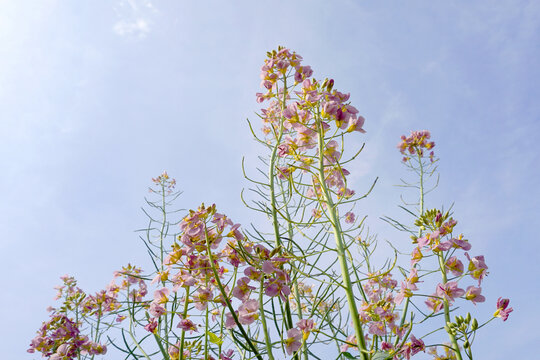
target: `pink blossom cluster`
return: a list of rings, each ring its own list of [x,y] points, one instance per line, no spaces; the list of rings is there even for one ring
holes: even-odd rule
[[[383,350],[388,351],[397,352],[401,349],[395,349],[393,343],[389,340],[389,336],[396,336],[399,340],[403,338],[407,331],[406,326],[401,326],[397,322],[400,317],[395,308],[395,301],[393,293],[397,285],[397,281],[393,279],[391,273],[378,273],[369,274],[369,279],[363,283],[363,289],[368,301],[363,301],[359,309],[360,320],[368,330],[368,334],[366,334],[366,340],[371,340],[369,335],[382,337],[387,340],[381,344]]]
[[[443,300],[451,305],[456,298],[462,297],[467,300],[470,300],[474,304],[485,301],[485,297],[481,293],[481,282],[487,274],[487,266],[482,255],[471,258],[466,251],[471,250],[471,244],[460,235],[456,237],[453,236],[453,230],[458,222],[452,218],[447,219],[439,210],[428,225],[432,231],[415,240],[417,245],[413,251],[411,257],[411,275],[406,281],[402,283],[402,294],[409,297],[412,295],[412,290],[418,290],[414,284],[416,278],[417,282],[417,271],[414,267],[424,256],[423,252],[430,252],[434,254],[440,254],[444,260],[444,268],[447,275],[452,274],[456,280],[438,284],[435,293],[427,299],[426,304],[432,311],[437,312],[443,308]],[[465,276],[467,275],[478,281],[478,286],[469,286],[464,290],[458,286],[458,281]],[[456,252],[460,250],[465,251],[464,255],[469,261],[468,269],[465,270],[463,263],[458,257]],[[398,304],[402,301],[402,295],[396,298]]]
[[[48,357],[51,360],[70,360],[76,358],[79,353],[91,355],[103,355],[108,351],[106,346],[89,340],[88,336],[80,334],[79,324],[68,318],[65,314],[54,312],[51,316],[50,320],[42,324],[35,337],[31,342],[30,347],[27,351],[32,354],[36,351],[41,352],[44,357]]]
[[[263,132],[267,135],[271,135],[277,149],[277,154],[283,161],[283,165],[277,165],[277,176],[283,179],[288,178],[298,169],[312,174],[312,185],[305,194],[306,197],[315,198],[324,203],[322,190],[317,168],[319,164],[317,160],[320,148],[322,152],[324,184],[340,198],[349,199],[356,193],[347,187],[346,177],[350,172],[340,165],[343,150],[341,145],[334,139],[344,132],[365,132],[363,126],[365,119],[358,115],[359,111],[349,103],[350,95],[333,89],[334,81],[326,79],[322,82],[311,78],[313,72],[310,67],[301,65],[302,57],[284,47],[268,54],[268,58],[262,68],[262,86],[268,90],[266,94],[257,93],[257,101],[271,100],[267,108],[261,110],[261,117],[264,123]],[[291,74],[294,69],[294,85],[300,84],[299,90],[292,91],[285,87],[287,79]],[[323,214],[316,207],[313,211],[313,216],[316,220]],[[347,218],[347,222],[352,223],[355,215],[351,213]],[[318,143],[322,134],[324,143],[321,148]],[[280,79],[284,84],[282,88],[277,88]]]
[[[126,291],[129,299],[134,302],[141,302],[147,294],[148,292],[147,286],[142,274],[142,269],[138,267],[129,264],[123,267],[120,271],[115,271],[113,280],[111,282],[106,288],[107,293],[116,298],[121,291]],[[116,283],[118,278],[119,284]]]
[[[363,289],[367,300],[362,302],[359,311],[360,320],[367,329],[368,333],[364,335],[366,341],[370,341],[372,337],[380,337],[380,350],[388,353],[394,355],[394,358],[404,358],[408,359],[413,355],[425,349],[423,341],[414,337],[414,335],[409,335],[410,329],[409,324],[400,325],[398,321],[400,317],[395,306],[395,299],[393,294],[397,285],[397,281],[392,278],[392,274],[388,272],[384,273],[377,272],[368,275],[368,280],[363,282]],[[346,351],[350,348],[356,348],[357,340],[355,336],[351,335],[341,347],[342,352]],[[397,341],[392,340],[392,338],[397,339]]]
[[[36,351],[42,352],[43,356],[50,356],[50,359],[71,359],[79,353],[92,355],[105,354],[107,350],[106,346],[90,341],[88,337],[80,333],[81,319],[93,317],[101,321],[103,317],[109,314],[115,314],[122,306],[118,299],[119,287],[111,283],[105,290],[101,290],[93,295],[87,294],[77,286],[77,282],[74,277],[66,275],[60,277],[64,284],[56,287],[57,291],[56,300],[63,298],[63,305],[58,309],[49,307],[51,320],[43,323],[36,336],[33,340],[28,351],[32,353]],[[68,311],[78,312],[79,324],[68,316]],[[116,321],[121,321],[125,318],[118,314]]]
[[[419,131],[411,131],[411,135],[407,137],[404,135],[401,136],[401,140],[397,147],[404,156],[403,159],[404,163],[410,159],[409,155],[417,155],[423,157],[424,153],[424,149],[428,151],[435,147],[435,143],[432,141],[428,141],[431,136],[430,132],[426,130]],[[429,157],[432,163],[434,160],[434,151],[429,152]]]
[[[152,178],[154,185],[165,190],[166,194],[170,194],[173,192],[176,185],[176,180],[172,178],[170,178],[168,174],[165,170],[163,173],[156,178]],[[152,192],[158,192],[162,190],[155,190],[150,188],[151,193]]]
[[[259,244],[255,246],[241,233],[239,224],[235,224],[225,215],[217,212],[215,205],[205,207],[203,203],[197,210],[191,210],[179,224],[181,232],[164,259],[164,270],[157,274],[153,281],[163,286],[155,291],[153,299],[148,306],[150,316],[146,329],[152,332],[156,331],[159,318],[168,312],[166,304],[170,302],[170,295],[181,289],[190,289],[189,298],[185,297],[181,301],[192,303],[196,310],[203,311],[210,305],[228,309],[228,305],[235,306],[234,316],[229,310],[225,314],[225,328],[232,328],[238,325],[250,325],[259,318],[259,301],[251,297],[254,290],[259,288],[262,281],[265,296],[273,297],[278,296],[286,300],[290,293],[289,276],[282,266],[288,262],[287,258],[272,254],[270,250]],[[198,331],[198,325],[191,319],[181,315],[177,327],[185,331],[194,332]],[[244,272],[232,287],[227,276],[229,269],[237,269]],[[251,285],[254,281],[260,284],[256,286]],[[221,290],[219,284],[222,284],[225,294]],[[214,274],[214,269],[218,275],[217,279]]]
[[[287,331],[287,338],[284,339],[285,348],[288,354],[291,355],[299,350],[303,342],[308,338],[310,333],[314,330],[316,325],[312,319],[302,319],[297,322],[296,327],[292,328]]]

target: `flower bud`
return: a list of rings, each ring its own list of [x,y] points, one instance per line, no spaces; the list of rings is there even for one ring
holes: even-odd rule
[[[473,319],[472,322],[471,327],[472,331],[476,331],[474,330],[478,329],[478,323],[477,319]]]
[[[451,332],[450,326],[448,325],[450,323],[447,323],[447,325],[444,326],[445,331],[450,334]]]
[[[471,319],[471,314],[469,313],[467,313],[466,320],[465,318],[466,323],[470,323]]]
[[[273,249],[269,256],[272,257],[281,251],[282,247],[281,245],[277,247],[278,248]]]

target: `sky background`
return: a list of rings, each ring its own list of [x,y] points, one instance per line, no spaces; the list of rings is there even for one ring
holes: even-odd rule
[[[301,54],[316,78],[333,77],[338,90],[351,93],[351,101],[366,119],[365,135],[357,134],[352,147],[366,143],[365,151],[350,169],[354,188],[361,193],[378,175],[379,181],[371,196],[357,207],[357,213],[369,215],[370,226],[385,240],[405,245],[409,240],[377,219],[383,215],[398,216],[399,189],[394,186],[405,173],[396,146],[400,135],[413,130],[430,129],[440,161],[441,182],[437,192],[427,198],[428,208],[453,205],[459,228],[473,244],[472,254],[484,254],[491,273],[482,286],[488,302],[477,307],[480,319],[492,316],[498,296],[510,298],[514,311],[507,322],[496,321],[480,333],[475,344],[477,359],[535,358],[540,341],[538,301],[540,294],[539,276],[540,156],[537,144],[540,131],[540,2],[536,1],[286,1],[168,1],[146,0],[74,1],[0,1],[0,188],[4,190],[0,207],[0,269],[5,281],[0,298],[2,357],[8,359],[38,359],[25,351],[47,313],[44,309],[52,303],[59,277],[66,273],[77,277],[80,286],[93,293],[109,283],[113,271],[128,263],[145,264],[145,250],[134,231],[147,225],[141,210],[152,178],[167,170],[184,192],[179,206],[195,209],[201,202],[213,203],[235,221],[244,224],[261,221],[240,202],[240,191],[249,185],[242,175],[241,162],[245,156],[247,170],[254,173],[261,148],[252,140],[246,118],[257,124],[255,94],[259,90],[259,72],[267,51],[283,44]]]

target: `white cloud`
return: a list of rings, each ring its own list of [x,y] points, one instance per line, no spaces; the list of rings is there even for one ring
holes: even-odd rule
[[[120,0],[115,9],[115,10],[119,19],[113,26],[113,31],[118,35],[124,37],[129,37],[137,39],[143,39],[150,33],[152,22],[151,18],[157,11],[151,0]]]

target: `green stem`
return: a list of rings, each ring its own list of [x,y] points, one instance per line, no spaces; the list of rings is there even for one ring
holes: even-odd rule
[[[457,360],[463,360],[455,335],[448,333],[449,337],[451,341],[454,352],[456,354]],[[436,255],[438,256],[439,264],[442,276],[443,283],[446,284],[447,282],[447,278],[446,274],[444,261],[443,256],[440,252]],[[443,298],[444,311],[445,323],[451,322],[449,305],[447,300]]]
[[[279,227],[277,205],[275,189],[275,170],[277,158],[277,151],[283,137],[284,121],[284,117],[281,115],[278,132],[276,138],[276,142],[271,155],[268,174],[269,182],[269,186],[273,227],[275,236],[275,248],[279,247],[282,243]],[[293,328],[293,321],[289,302],[288,299],[285,303],[285,322],[287,330]],[[285,75],[283,78],[283,97],[281,101],[281,112],[283,113],[286,107],[287,89],[287,80]],[[295,360],[300,360],[298,354],[294,355]]]
[[[294,263],[292,263],[291,266],[290,274],[289,274],[292,281],[293,289],[297,309],[297,314],[299,319],[303,319],[303,315],[299,290],[298,288],[297,271],[295,270]],[[289,239],[293,239],[294,234],[288,207],[285,207],[285,213],[287,217],[286,221],[288,225],[288,233]],[[303,352],[304,360],[308,360],[308,356],[307,347],[306,341],[302,341],[302,348],[301,352]],[[282,186],[282,191],[284,199],[284,202],[286,202],[285,194]],[[287,250],[292,251],[292,246]]]
[[[339,219],[334,202],[325,181],[324,166],[324,131],[320,119],[317,119],[319,158],[319,181],[324,197],[324,201],[327,206],[327,215],[332,225],[334,236],[336,243],[336,249],[340,265],[344,288],[345,290],[350,313],[357,340],[360,355],[363,360],[368,360],[369,356],[367,352],[363,332],[360,321],[358,310],[356,306],[356,300],[353,293],[346,256],[343,235]]]
[[[242,335],[247,342],[252,351],[259,360],[263,360],[263,359],[242,325],[239,321],[238,317],[228,297],[229,296],[225,290],[222,284],[218,273],[214,265],[213,258],[211,251],[208,235],[206,228],[205,229],[205,237],[207,254],[209,258],[210,264],[216,283],[225,302]]]
[[[188,310],[189,300],[190,287],[188,286],[186,289],[186,295],[184,303],[184,307],[182,315],[182,318],[185,319],[187,315]],[[184,346],[185,334],[185,330],[182,330],[181,336],[180,351],[179,349],[180,360],[184,360],[184,354],[183,356]]]
[[[132,331],[133,324],[131,316],[130,319],[130,323],[129,330],[128,332],[132,340],[136,346],[146,359],[151,360],[150,358],[145,352],[142,348],[139,343],[135,338]]]
[[[273,354],[272,351],[272,344],[270,336],[268,332],[265,313],[264,312],[264,304],[263,300],[264,286],[264,277],[262,277],[260,282],[259,303],[259,311],[261,316],[260,316],[264,334],[266,347],[269,359],[274,360]]]
[[[421,155],[417,151],[417,156],[419,164],[420,170],[420,179],[419,183],[420,195],[419,201],[420,211],[419,217],[422,217],[424,212],[424,195],[425,197],[424,188],[424,174]],[[405,302],[400,323],[400,327],[403,327],[407,314],[409,304],[411,297],[406,297]],[[422,228],[419,228],[417,237],[420,238],[422,235]],[[397,344],[399,339],[397,337],[395,344]],[[416,267],[416,264],[413,266]]]

